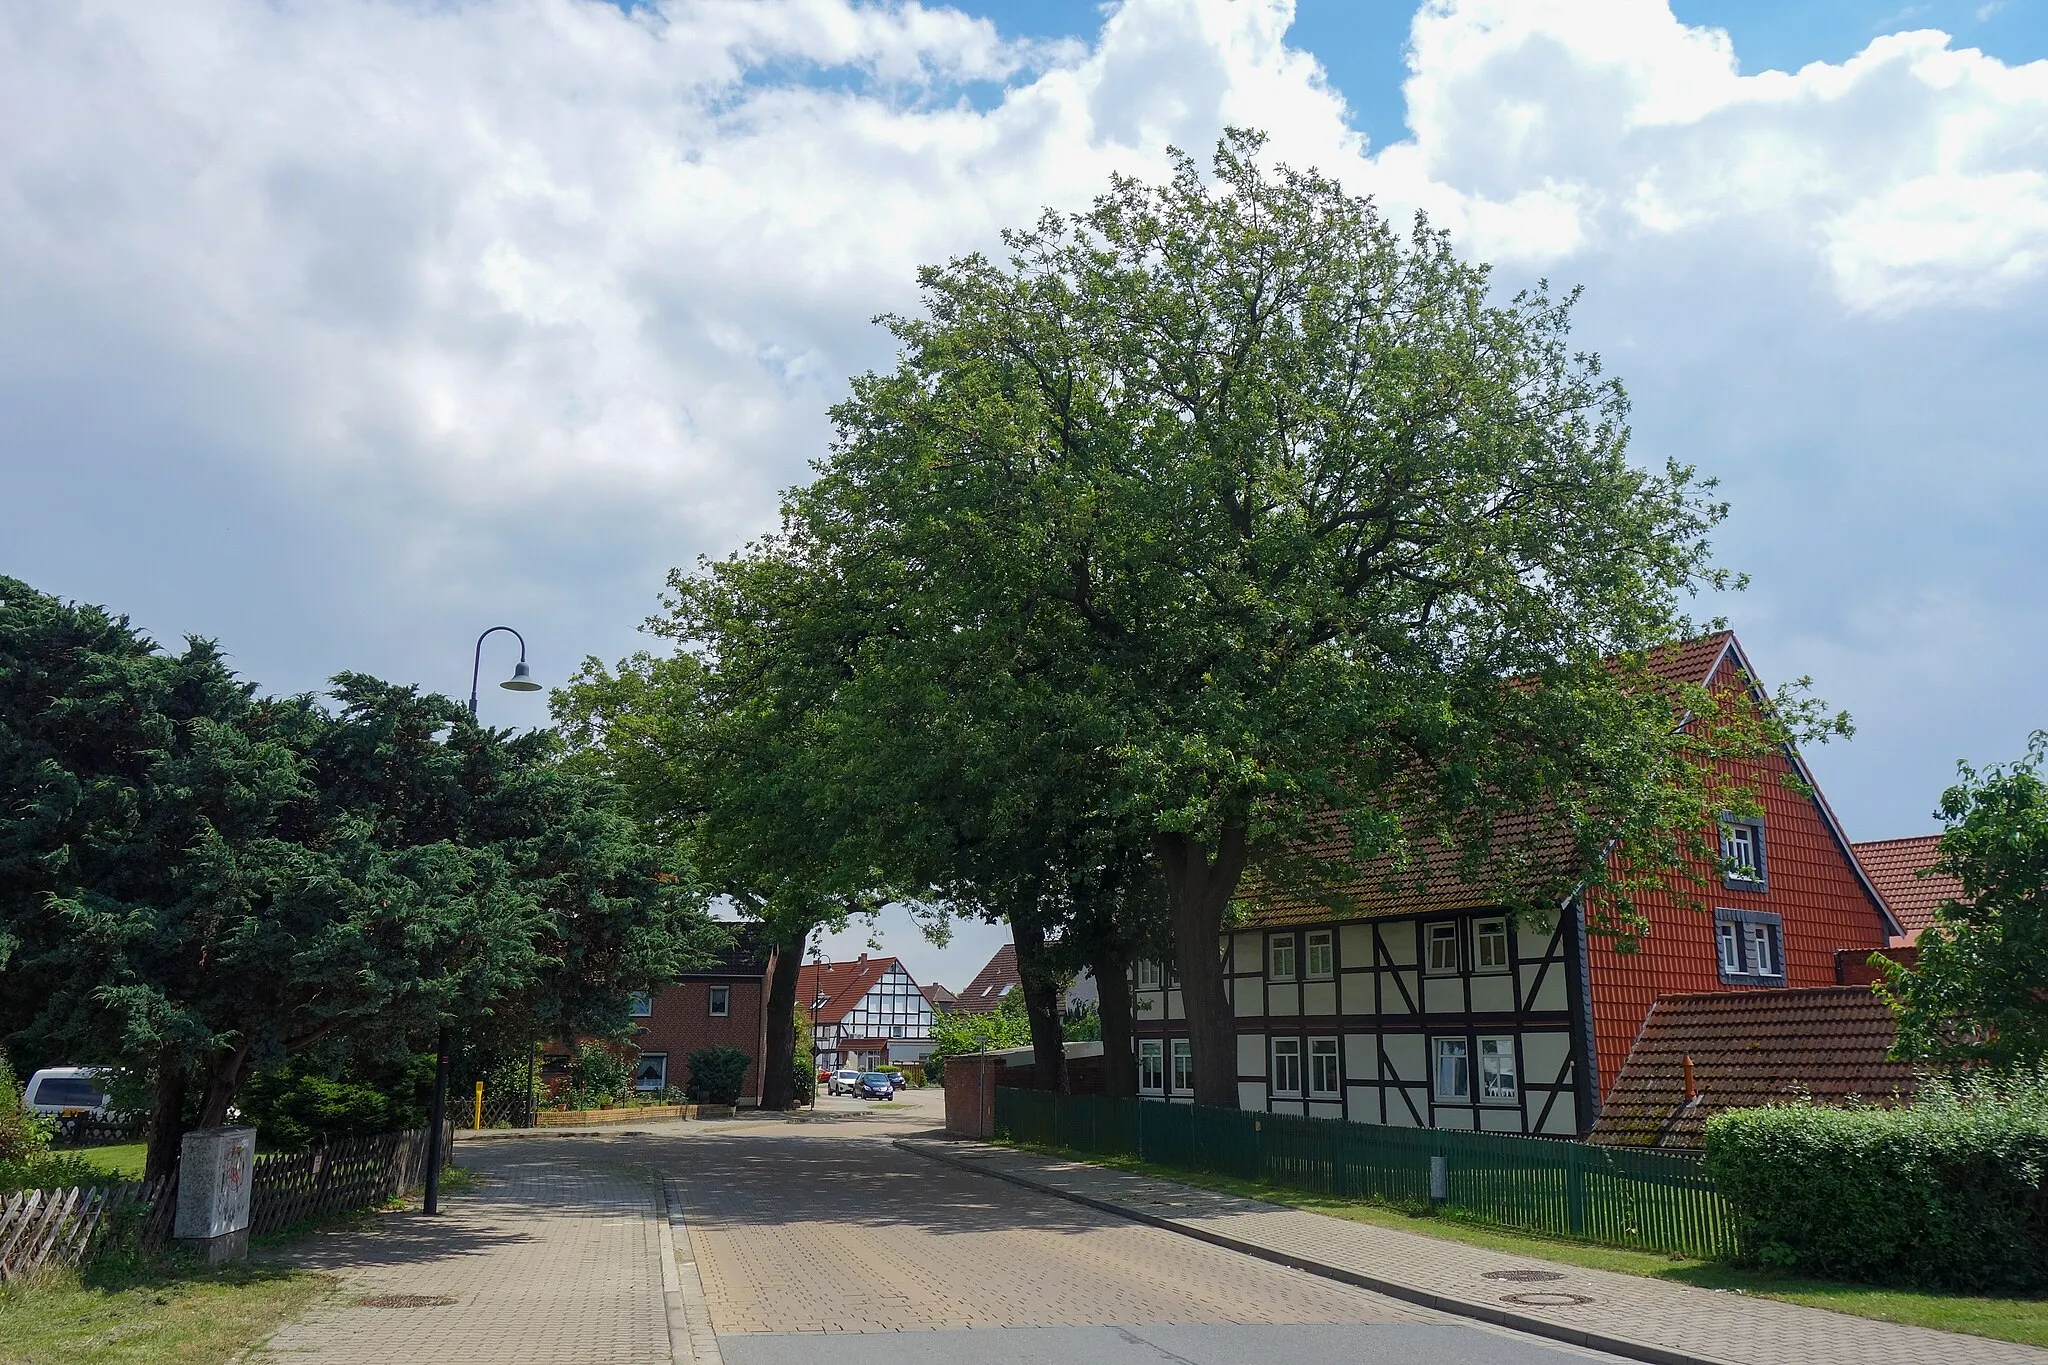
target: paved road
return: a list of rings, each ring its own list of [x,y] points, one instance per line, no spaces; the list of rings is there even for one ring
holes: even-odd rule
[[[644,1140],[639,1150],[663,1174],[687,1224],[687,1238],[725,1365],[903,1365],[1080,1360],[1116,1365],[1178,1361],[1193,1365],[1316,1365],[1368,1361],[1397,1365],[1558,1365],[1610,1358],[1494,1330],[935,1163],[894,1149],[888,1139],[931,1125],[923,1104],[897,1113],[834,1113],[830,1122],[802,1125],[748,1124],[682,1141]]]

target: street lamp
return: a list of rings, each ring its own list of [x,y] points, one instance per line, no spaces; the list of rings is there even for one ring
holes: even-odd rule
[[[526,659],[526,645],[519,632],[508,626],[499,625],[489,628],[478,637],[473,660],[472,690],[469,699],[469,709],[473,720],[477,716],[481,649],[482,643],[490,634],[501,631],[513,634],[520,647],[520,656],[512,677],[499,684],[502,689],[518,692],[532,692],[542,690],[542,685],[532,678]]]
[[[425,1183],[424,1212],[430,1215],[438,1215],[439,1174],[442,1162],[442,1139],[450,1065],[449,1027],[444,1023],[438,1031],[435,1077],[430,1110]],[[513,627],[498,625],[489,628],[478,636],[473,654],[472,687],[468,704],[472,721],[477,717],[482,643],[489,635],[501,631],[512,634],[519,642],[520,656],[512,676],[500,684],[503,689],[518,692],[542,691],[542,685],[532,678],[526,659],[526,646],[522,635]]]

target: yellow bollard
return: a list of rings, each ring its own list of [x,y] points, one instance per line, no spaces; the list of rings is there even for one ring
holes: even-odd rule
[[[484,1094],[484,1084],[483,1080],[477,1080],[475,1087],[475,1100],[473,1129],[481,1131],[482,1125]]]

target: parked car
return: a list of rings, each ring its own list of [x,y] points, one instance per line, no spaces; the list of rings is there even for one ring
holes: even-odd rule
[[[895,1087],[889,1074],[880,1072],[859,1073],[856,1096],[861,1099],[875,1099],[890,1100],[894,1098]]]
[[[39,1115],[59,1117],[89,1113],[97,1118],[109,1117],[110,1096],[104,1087],[98,1069],[83,1067],[51,1067],[34,1072],[24,1090],[24,1108]]]
[[[828,1083],[828,1095],[857,1095],[863,1075],[856,1069],[844,1068],[833,1073]]]

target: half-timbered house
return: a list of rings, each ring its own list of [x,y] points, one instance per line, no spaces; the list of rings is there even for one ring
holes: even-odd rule
[[[932,1005],[896,957],[869,957],[864,954],[854,962],[805,964],[799,977],[798,999],[811,1018],[818,1064],[822,1067],[853,1066],[865,1068],[884,1063],[922,1060],[933,1047],[932,1027],[934,1015]]]
[[[1447,860],[1414,891],[1365,880],[1348,888],[1342,916],[1320,899],[1262,895],[1222,942],[1227,994],[1236,1017],[1238,1100],[1243,1108],[1389,1124],[1570,1136],[1587,1132],[1655,998],[1676,992],[1834,985],[1834,950],[1882,948],[1897,930],[1796,750],[1755,765],[1762,817],[1727,821],[1722,829],[1724,867],[1704,868],[1712,907],[1696,910],[1665,894],[1640,898],[1650,930],[1634,953],[1586,930],[1584,906],[1576,896],[1552,912],[1510,914],[1453,876]],[[1140,1093],[1191,1101],[1193,1064],[1179,992],[1161,964],[1139,963],[1134,978]],[[1754,675],[1732,633],[1723,632],[1662,651],[1651,660],[1653,672],[1670,681],[1755,689]]]

